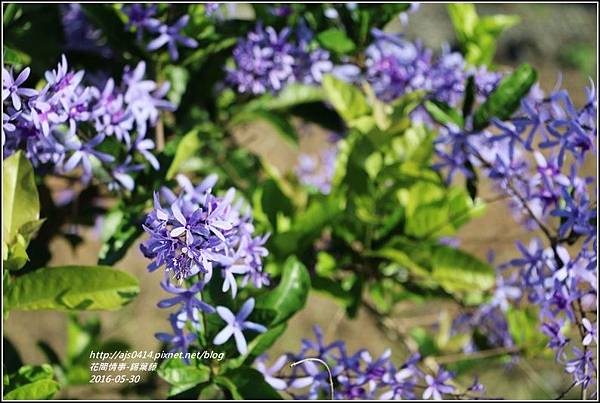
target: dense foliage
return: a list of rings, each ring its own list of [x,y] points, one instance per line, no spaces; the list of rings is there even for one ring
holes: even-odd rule
[[[523,356],[545,356],[550,350],[571,381],[583,398],[595,396],[597,377],[597,231],[595,179],[582,175],[583,164],[596,156],[597,95],[593,81],[585,91],[585,104],[576,106],[559,82],[551,92],[543,92],[533,66],[526,63],[511,71],[493,66],[496,38],[519,19],[503,15],[480,17],[471,4],[447,5],[461,50],[434,49],[383,28],[398,18],[405,24],[418,4],[252,4],[253,19],[240,19],[234,4],[9,4],[4,6],[3,93],[3,277],[5,318],[9,311],[45,309],[71,311],[118,309],[139,294],[138,282],[125,268],[113,269],[130,249],[145,258],[164,290],[172,296],[156,304],[168,310],[169,331],[155,334],[168,349],[185,355],[161,361],[157,374],[170,384],[169,397],[257,399],[282,398],[425,399],[490,397],[463,361],[497,359],[509,366]],[[377,359],[366,350],[349,351],[344,340],[327,342],[317,326],[314,339],[304,339],[298,349],[268,362],[267,351],[284,334],[289,320],[304,307],[310,291],[320,292],[339,303],[351,319],[362,309],[406,344],[408,355],[399,362],[389,349]],[[124,345],[101,339],[99,321],[82,322],[70,314],[69,345],[86,336],[62,361],[48,344],[41,346],[52,365],[29,366],[5,359],[4,398],[50,398],[61,388],[89,382],[89,350],[117,351]],[[486,212],[479,187],[486,177],[500,198],[507,199],[516,220],[532,233],[530,241],[516,243],[513,259],[506,262],[483,261],[460,247],[454,235],[472,218]],[[315,124],[330,133],[325,146],[317,155],[301,154],[295,168],[285,173],[241,144],[236,132],[255,123],[265,125],[289,147],[299,146],[298,121]],[[75,246],[84,241],[72,226],[93,226],[101,216],[102,245],[96,266],[50,266],[49,241],[61,236]],[[442,317],[434,328],[391,329],[389,320],[400,302],[419,304],[438,300],[458,307],[454,316]],[[185,353],[208,349],[225,353],[223,361],[192,360]],[[435,357],[456,354],[466,359],[443,366]],[[57,195],[51,184],[58,177],[70,187]]]

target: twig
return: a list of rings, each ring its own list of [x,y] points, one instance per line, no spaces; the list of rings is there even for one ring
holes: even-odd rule
[[[501,348],[496,348],[478,351],[473,353],[467,354],[460,353],[443,355],[435,357],[432,357],[437,363],[442,364],[446,364],[455,362],[493,357],[508,354],[515,354],[521,352],[524,348],[516,347],[499,347]]]
[[[553,399],[555,400],[559,400],[566,396],[566,394],[572,390],[576,385],[576,384],[575,380],[570,386],[555,398]]]

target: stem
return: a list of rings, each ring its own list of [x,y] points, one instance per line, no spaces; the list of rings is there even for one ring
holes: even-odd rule
[[[442,356],[432,357],[437,363],[441,364],[445,364],[469,360],[487,358],[509,354],[514,354],[523,351],[523,348],[519,347],[501,347],[492,349],[482,350],[468,354],[459,353],[455,354],[441,355]]]
[[[162,117],[160,119],[159,117],[156,127],[156,148],[158,152],[160,152],[164,150],[165,144],[165,140],[164,125]]]
[[[555,398],[554,400],[558,400],[562,399],[565,395],[575,387],[576,383],[575,381],[573,382],[572,382],[570,386]]]

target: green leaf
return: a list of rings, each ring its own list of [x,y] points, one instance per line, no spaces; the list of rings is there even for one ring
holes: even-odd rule
[[[439,123],[443,125],[453,124],[461,128],[464,126],[464,121],[459,111],[455,109],[443,102],[434,100],[425,100],[424,105],[429,114]]]
[[[323,89],[317,86],[294,83],[285,86],[282,91],[275,95],[269,94],[265,94],[258,98],[249,102],[244,106],[244,110],[248,111],[253,110],[262,109],[270,111],[277,111],[286,109],[303,104],[317,102],[324,100],[325,96]]]
[[[516,25],[520,22],[520,17],[515,15],[500,15],[486,16],[481,18],[475,29],[475,35],[491,35],[497,37],[504,31]]]
[[[105,266],[61,266],[63,267],[44,268],[16,277],[8,293],[4,295],[4,302],[9,310],[38,310],[42,309],[61,310],[110,310],[117,309],[130,302],[139,292],[138,280],[128,273]]]
[[[474,4],[466,3],[450,3],[447,7],[454,29],[458,39],[461,44],[464,44],[470,40],[474,33],[479,20]]]
[[[345,308],[349,307],[352,303],[354,299],[349,290],[344,289],[340,282],[330,278],[319,276],[318,275],[311,278],[312,289],[316,291],[326,295],[332,298],[343,307]]]
[[[283,323],[274,327],[270,327],[267,331],[256,336],[248,344],[248,350],[246,354],[239,357],[227,360],[225,366],[231,369],[236,368],[245,363],[249,365],[252,364],[257,357],[269,349],[281,336],[287,328],[287,323]]]
[[[52,367],[46,363],[39,366],[32,366],[28,365],[22,367],[14,374],[9,375],[9,383],[8,388],[5,388],[3,398],[7,400],[47,399],[51,398],[59,389],[59,384],[52,379],[54,374]]]
[[[269,179],[261,186],[260,203],[262,211],[267,217],[273,228],[277,228],[276,224],[278,215],[283,214],[290,217],[294,211],[292,202],[282,190],[275,179]]]
[[[282,398],[265,380],[263,374],[253,368],[247,367],[241,367],[227,372],[223,375],[215,378],[215,382],[230,391],[234,399],[255,400],[281,400]]]
[[[25,239],[21,234],[17,234],[14,242],[8,248],[8,252],[6,257],[4,260],[4,267],[10,271],[16,271],[24,267],[24,266],[29,260],[29,258],[26,251],[28,242]]]
[[[451,293],[458,293],[481,292],[491,289],[495,283],[495,271],[490,265],[463,251],[449,247],[440,245],[437,245],[432,248],[432,277],[436,281],[447,291]]]
[[[11,4],[7,4],[3,11],[3,25],[6,26],[11,23],[14,18],[20,10],[20,5],[13,3],[9,3]],[[4,58],[5,56],[4,63],[6,63],[6,54],[5,53]]]
[[[370,108],[365,97],[357,87],[338,79],[333,76],[328,74],[323,77],[322,84],[327,98],[334,108],[345,121],[349,122],[355,119],[370,113]]]
[[[182,359],[176,358],[170,358],[161,364],[157,372],[160,377],[169,383],[171,387],[168,394],[171,396],[192,388],[201,383],[207,382],[210,378],[210,368],[196,362],[191,362],[190,364],[186,364]]]
[[[508,119],[518,108],[521,100],[529,91],[537,79],[537,73],[529,64],[523,64],[510,75],[502,79],[498,86],[480,108],[476,112],[474,118],[474,130],[479,131],[486,127],[493,117],[503,120]]]
[[[102,246],[99,253],[98,264],[103,265],[113,265],[125,256],[130,247],[143,232],[142,221],[143,206],[138,205],[125,206],[121,204],[112,209],[106,214],[102,232]]]
[[[21,227],[25,224],[39,219],[40,206],[38,193],[35,181],[33,168],[31,164],[21,151],[19,151],[3,161],[3,225],[3,241],[10,243],[16,235]]]
[[[195,129],[184,135],[177,146],[175,155],[166,175],[166,179],[172,179],[177,174],[184,163],[193,156],[198,155],[204,144],[201,138],[201,132]]]
[[[280,233],[273,240],[274,253],[280,256],[285,257],[303,250],[311,246],[316,238],[320,236],[324,228],[335,220],[342,212],[342,202],[340,198],[330,195],[330,196],[312,200],[307,210],[297,214],[292,225],[290,231]]]
[[[4,46],[3,51],[4,56],[3,61],[5,64],[12,65],[25,65],[30,64],[31,60],[30,56],[21,51],[17,50]],[[10,4],[13,5],[15,4]]]
[[[203,63],[208,60],[210,56],[225,50],[233,46],[237,43],[238,39],[235,36],[230,38],[225,38],[217,42],[210,43],[205,46],[200,46],[192,53],[185,59],[181,62],[181,66],[188,67],[192,64],[194,69],[199,69]]]
[[[339,54],[345,54],[350,53],[354,51],[356,47],[354,43],[342,30],[335,28],[331,28],[327,30],[319,33],[316,38],[320,45],[325,48]]]
[[[275,310],[277,314],[271,325],[272,326],[282,323],[288,319],[305,305],[310,287],[310,277],[308,272],[304,265],[294,256],[290,256],[285,262],[283,267],[281,280],[278,286],[269,292],[258,296],[256,304],[257,308],[263,308]]]
[[[223,390],[217,385],[213,383],[209,383],[202,388],[198,396],[198,400],[202,401],[213,400],[225,400],[226,397]]]
[[[26,400],[47,399],[51,399],[60,388],[59,383],[53,380],[44,379],[21,386],[7,393],[3,397],[4,400]]]
[[[547,336],[540,332],[537,325],[539,314],[533,310],[526,307],[518,309],[511,306],[506,313],[506,317],[510,334],[518,347],[526,348],[527,350],[538,349],[542,349],[545,345],[547,341]],[[566,329],[561,330],[566,331]]]
[[[173,65],[168,65],[163,70],[170,84],[170,88],[167,97],[169,101],[176,105],[180,104],[182,97],[185,94],[190,77],[188,70],[182,67]]]

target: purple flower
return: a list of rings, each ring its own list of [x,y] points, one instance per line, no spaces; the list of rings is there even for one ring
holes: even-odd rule
[[[331,184],[335,171],[335,167],[338,151],[337,145],[335,144],[321,151],[320,155],[317,157],[307,154],[300,154],[296,168],[296,174],[300,182],[304,185],[316,188],[320,193],[327,194],[331,191]]]
[[[285,355],[280,356],[273,364],[271,367],[267,368],[264,362],[268,359],[266,355],[262,355],[256,359],[256,367],[258,371],[262,373],[264,377],[266,382],[270,384],[274,389],[279,390],[285,390],[287,387],[287,383],[283,379],[277,378],[275,374],[283,367],[285,363],[289,361],[289,357]]]
[[[566,362],[566,371],[572,375],[576,385],[582,385],[585,389],[589,386],[592,380],[592,375],[596,372],[596,368],[594,364],[594,356],[590,350],[586,349],[578,349],[577,347],[573,347],[574,358]]]
[[[140,134],[136,138],[134,143],[132,147],[133,150],[141,154],[151,165],[155,170],[159,170],[160,165],[157,159],[151,151],[155,148],[155,144],[153,140],[145,138],[145,136]]]
[[[427,399],[442,400],[442,395],[445,394],[454,392],[454,387],[445,383],[452,379],[452,375],[448,372],[440,369],[435,377],[430,375],[425,375],[425,380],[427,384],[427,388],[423,391],[423,399]]]
[[[269,91],[279,91],[285,84],[295,81],[294,72],[295,59],[294,54],[296,50],[295,46],[289,42],[290,31],[287,27],[278,33],[271,27],[264,28],[259,24],[254,31],[249,33],[246,38],[240,40],[232,52],[236,65],[236,69],[228,70],[228,81],[237,87],[238,92],[245,93],[259,94]]]
[[[557,361],[562,355],[562,353],[565,347],[569,342],[569,340],[561,331],[563,322],[559,320],[560,321],[554,321],[546,322],[542,323],[541,329],[542,333],[549,337],[549,340],[547,346],[556,352]]]
[[[179,59],[179,53],[177,47],[178,43],[189,48],[195,48],[199,45],[194,39],[186,37],[180,34],[180,31],[189,23],[189,16],[184,14],[176,23],[171,26],[165,25],[160,25],[157,29],[158,37],[153,40],[148,44],[147,49],[153,51],[167,45],[171,59],[175,61]]]
[[[68,159],[63,168],[66,173],[74,169],[81,164],[84,173],[82,178],[85,184],[90,181],[92,176],[92,166],[90,157],[95,157],[101,161],[106,162],[112,162],[115,158],[108,154],[95,150],[94,147],[98,146],[104,139],[104,134],[99,134],[87,143],[79,144],[68,143],[67,147],[74,151],[70,158]]]
[[[145,158],[153,167],[158,168],[158,162],[151,152],[155,142],[145,136],[148,125],[155,125],[160,110],[173,110],[173,106],[163,99],[168,86],[157,86],[152,80],[144,80],[145,65],[141,62],[131,74],[129,67],[123,74],[123,85],[117,85],[114,79],[108,77],[103,84],[103,89],[93,86],[86,86],[84,71],[71,70],[66,58],[63,54],[56,68],[45,72],[46,84],[39,93],[18,87],[28,75],[28,68],[13,81],[12,73],[3,72],[5,102],[3,102],[3,134],[6,145],[3,154],[5,158],[19,149],[23,149],[39,173],[56,172],[61,174],[72,171],[81,166],[83,184],[87,184],[92,177],[97,178],[111,190],[132,190],[135,184],[132,173],[143,169],[143,165],[132,163],[138,154]],[[14,105],[7,105],[9,97],[13,104],[16,96],[29,96],[28,102],[19,104],[20,110],[15,109]],[[108,136],[117,139],[117,144],[102,148],[109,151],[98,151]],[[96,172],[102,175],[92,175],[92,166]]]
[[[104,43],[101,30],[92,25],[82,10],[80,4],[76,3],[60,4],[61,17],[65,41],[65,47],[69,50],[88,52],[95,53],[110,59],[113,55],[112,49]]]
[[[16,79],[13,78],[13,72],[11,68],[10,72],[3,67],[2,76],[3,87],[2,94],[2,99],[3,103],[9,96],[11,99],[12,105],[16,111],[22,110],[21,109],[22,104],[20,96],[31,98],[30,97],[37,95],[37,91],[33,89],[19,87],[28,79],[30,72],[29,66],[19,73]]]
[[[199,281],[188,289],[175,287],[167,280],[161,282],[161,287],[166,291],[177,296],[160,301],[157,305],[161,308],[165,308],[170,307],[176,304],[183,304],[182,310],[186,312],[188,318],[193,318],[195,309],[208,313],[212,313],[216,310],[211,306],[198,298],[198,294],[202,291],[205,285],[203,282]]]
[[[144,30],[154,30],[159,23],[154,17],[156,15],[157,7],[155,4],[144,4],[134,3],[123,7],[123,12],[127,15],[128,19],[125,27],[129,30],[135,30],[138,41],[141,41]]]
[[[184,327],[180,325],[177,314],[171,314],[169,318],[174,334],[171,334],[163,332],[159,332],[154,335],[159,340],[170,345],[171,347],[171,352],[179,352],[183,353],[184,361],[189,364],[189,359],[185,355],[188,351],[190,345],[197,337],[191,333],[186,333]]]
[[[569,192],[563,188],[562,192],[562,196],[565,203],[565,207],[558,208],[551,212],[551,215],[561,217],[563,221],[559,229],[559,235],[561,238],[566,236],[568,231],[571,230],[576,234],[591,235],[596,232],[596,228],[592,221],[596,216],[596,210],[590,206],[589,199],[586,194],[581,195],[577,200],[573,198]]]
[[[130,111],[136,122],[137,128],[140,135],[145,135],[148,122],[153,125],[157,122],[160,110],[174,110],[175,108],[173,104],[164,99],[169,89],[169,84],[165,83],[159,87],[154,81],[143,79],[145,74],[146,66],[145,62],[139,62],[135,69],[131,71],[127,68],[124,74],[123,78],[126,88],[123,98],[128,105]]]
[[[592,324],[589,319],[583,317],[582,321],[582,325],[586,332],[584,339],[583,338],[582,343],[585,347],[589,345],[593,342],[597,344],[597,324],[595,323]]]
[[[222,345],[233,336],[235,340],[237,349],[241,356],[247,353],[247,343],[243,333],[244,330],[252,330],[263,334],[267,329],[262,325],[252,322],[246,320],[253,310],[255,302],[253,298],[249,298],[243,305],[239,312],[235,315],[227,308],[219,305],[216,309],[219,316],[228,324],[214,337],[213,344],[218,345]]]

